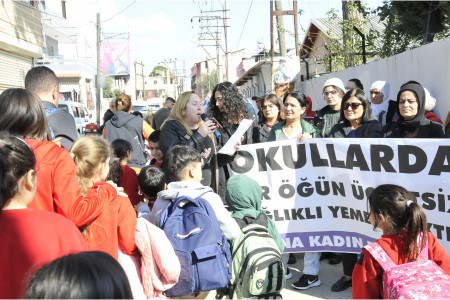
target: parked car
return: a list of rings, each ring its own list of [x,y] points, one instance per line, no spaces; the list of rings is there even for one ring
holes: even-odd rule
[[[67,111],[74,117],[76,124],[77,130],[80,135],[85,135],[86,125],[90,123],[88,110],[87,110],[86,106],[79,102],[71,101],[60,100],[58,104],[58,107],[63,109]]]
[[[149,106],[147,101],[132,101],[132,105],[131,110],[132,112],[137,111],[138,111],[145,117],[149,109]]]

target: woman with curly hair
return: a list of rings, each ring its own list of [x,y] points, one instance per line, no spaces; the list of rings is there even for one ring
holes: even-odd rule
[[[242,120],[246,118],[254,120],[254,125],[249,128],[243,137],[242,144],[251,144],[253,127],[257,126],[256,121],[256,117],[249,112],[246,106],[242,95],[235,85],[229,82],[224,82],[218,84],[214,87],[208,108],[208,114],[210,118],[214,118],[219,122],[218,129],[221,135],[218,139],[217,144],[217,148],[219,149],[224,146],[232,135],[237,129]],[[228,170],[226,166],[219,169],[219,194],[223,200],[225,199],[226,181],[229,177]]]

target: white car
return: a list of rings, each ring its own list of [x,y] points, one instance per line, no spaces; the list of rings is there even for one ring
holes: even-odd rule
[[[143,116],[144,119],[149,109],[149,106],[147,101],[132,101],[132,105],[131,110],[132,112],[137,111],[139,111]]]
[[[67,111],[74,117],[76,124],[77,130],[80,136],[85,134],[86,125],[90,123],[89,118],[89,114],[87,109],[86,106],[79,102],[71,101],[60,100],[58,103],[58,108],[61,108]]]

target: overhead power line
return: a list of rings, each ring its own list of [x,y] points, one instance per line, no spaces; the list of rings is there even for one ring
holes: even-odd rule
[[[236,49],[238,49],[238,46],[240,41],[246,25],[248,19],[249,13],[250,13],[253,1],[254,0],[252,0],[247,14],[242,30],[237,44]]]

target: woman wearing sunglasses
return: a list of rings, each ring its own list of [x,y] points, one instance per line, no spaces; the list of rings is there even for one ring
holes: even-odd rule
[[[370,103],[366,94],[360,89],[352,89],[345,94],[341,102],[340,115],[340,122],[332,127],[330,134],[330,137],[339,138],[376,138],[381,136],[381,124],[372,114]]]
[[[344,96],[341,103],[340,114],[340,122],[332,127],[330,134],[330,137],[335,138],[377,138],[381,136],[381,124],[372,114],[370,103],[366,94],[360,89],[350,89]],[[357,260],[357,254],[347,253],[342,253],[342,260],[344,275],[335,283],[333,285],[331,289],[334,292],[338,292],[343,291],[352,286],[352,272]]]

